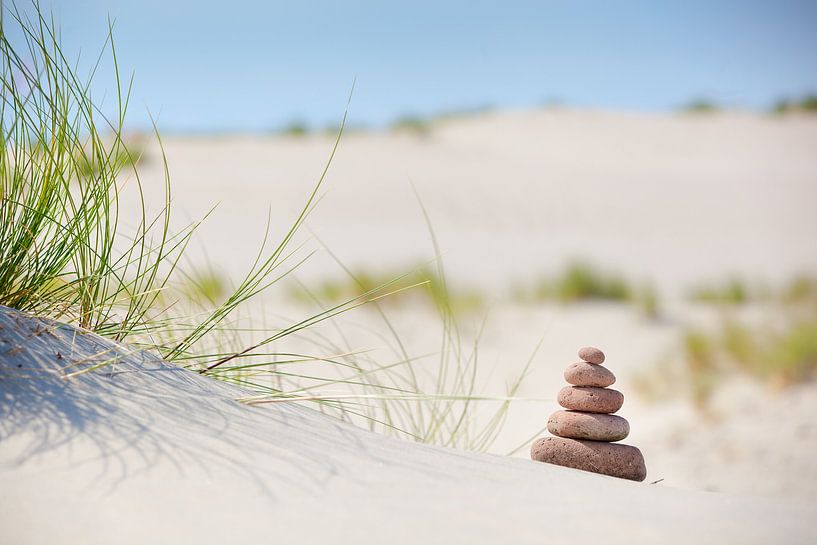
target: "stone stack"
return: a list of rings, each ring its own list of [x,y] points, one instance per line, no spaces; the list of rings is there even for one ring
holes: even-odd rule
[[[578,354],[582,361],[569,365],[564,373],[565,379],[571,386],[564,387],[558,394],[558,403],[567,410],[560,410],[551,415],[548,421],[548,431],[555,437],[544,437],[535,441],[531,450],[531,456],[534,460],[612,476],[642,482],[646,476],[645,462],[639,449],[632,446],[614,443],[628,437],[630,424],[623,418],[613,414],[621,408],[624,398],[622,392],[609,388],[616,380],[614,374],[601,364],[606,360],[603,352],[597,348],[585,347]]]

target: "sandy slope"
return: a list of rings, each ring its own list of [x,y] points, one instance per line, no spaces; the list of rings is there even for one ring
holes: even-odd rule
[[[691,488],[817,499],[817,468],[812,455],[817,446],[813,415],[817,409],[817,390],[812,383],[792,392],[769,392],[760,387],[725,389],[719,397],[717,418],[703,419],[681,403],[650,405],[639,401],[632,378],[678,352],[684,327],[717,324],[718,312],[702,313],[681,301],[690,287],[736,274],[749,281],[785,282],[798,272],[817,274],[817,153],[817,118],[736,113],[709,115],[643,114],[561,110],[486,113],[439,123],[425,136],[391,132],[349,133],[343,139],[308,227],[350,266],[396,274],[434,256],[412,188],[415,184],[432,219],[453,288],[478,287],[489,296],[490,318],[480,345],[484,392],[501,395],[541,337],[543,344],[520,395],[545,401],[515,404],[495,451],[505,453],[542,426],[553,409],[565,366],[574,360],[576,348],[588,343],[603,347],[627,400],[621,413],[632,422],[631,442],[644,450],[651,480]],[[175,227],[199,218],[215,203],[220,203],[191,249],[235,277],[244,272],[254,257],[270,210],[273,236],[282,235],[320,174],[333,142],[329,136],[174,136],[164,138],[174,186]],[[558,271],[576,256],[624,274],[634,282],[652,281],[659,287],[665,319],[648,322],[632,307],[609,305],[517,305],[506,299],[512,282]],[[430,312],[407,307],[390,313],[413,357],[436,351],[439,328]],[[394,359],[381,339],[357,334],[364,329],[384,330],[377,316],[362,309],[339,320],[354,349],[368,350],[382,362]],[[306,309],[294,308],[273,289],[272,300],[250,310],[267,327],[281,327],[309,315]],[[297,272],[307,284],[345,276],[325,253],[318,253]],[[147,191],[161,200],[162,178],[158,150],[149,147],[141,171]],[[328,353],[288,337],[277,349]],[[305,250],[321,247],[307,239]],[[334,334],[328,323],[321,334]]]
[[[242,391],[163,364],[143,353],[126,354],[127,348],[114,346],[92,335],[1,309],[0,314],[0,456],[0,543],[222,543],[226,542],[371,543],[573,543],[597,539],[607,543],[812,543],[817,537],[812,521],[817,517],[817,505],[674,489],[660,485],[638,484],[523,460],[473,454],[387,439],[332,420],[305,408],[292,405],[248,407],[233,401]],[[59,365],[79,369],[116,354],[117,364],[68,381],[54,373]]]

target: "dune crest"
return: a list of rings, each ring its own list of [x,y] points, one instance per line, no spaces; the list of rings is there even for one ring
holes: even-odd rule
[[[559,543],[600,539],[606,543],[775,542],[814,542],[817,506],[639,484],[534,462],[409,443],[372,434],[293,403],[251,408],[235,401],[244,391],[166,364],[150,354],[112,343],[90,333],[0,307],[0,486],[4,497],[0,517],[0,543],[76,543],[216,543],[250,541],[376,543]],[[111,361],[116,362],[66,380],[59,369],[78,370]]]

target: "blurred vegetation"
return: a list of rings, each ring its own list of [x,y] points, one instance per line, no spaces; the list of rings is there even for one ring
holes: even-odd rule
[[[620,275],[600,269],[588,263],[577,262],[567,266],[562,272],[554,276],[543,276],[528,285],[517,285],[511,291],[511,298],[520,303],[533,303],[551,301],[566,303],[573,303],[591,301],[607,301],[634,304],[648,319],[659,319],[661,312],[659,295],[655,287],[648,283],[636,287]]]
[[[343,132],[345,136],[352,134],[364,132],[368,130],[367,126],[363,124],[357,124],[353,125],[345,125],[343,128]],[[341,130],[341,126],[338,124],[328,124],[323,129],[323,133],[328,136],[335,137]]]
[[[748,323],[727,308],[721,316],[719,329],[712,331],[690,327],[683,334],[679,359],[664,362],[635,378],[640,393],[650,400],[665,399],[681,391],[689,396],[698,408],[706,409],[714,392],[728,377],[738,374],[750,377],[776,388],[784,388],[790,385],[817,379],[817,277],[802,276],[795,279],[765,302],[768,318],[763,324]],[[745,301],[745,290],[726,290],[726,301]]]
[[[390,126],[391,131],[400,132],[411,133],[417,136],[425,137],[430,135],[435,125],[449,121],[462,119],[477,115],[491,111],[493,107],[489,105],[483,105],[481,106],[444,110],[429,116],[423,116],[411,114],[402,116],[394,121]]]
[[[313,127],[303,121],[298,120],[294,120],[273,132],[277,135],[295,137],[295,138],[313,135],[323,135],[328,137],[335,138],[341,131],[341,125],[336,123],[331,123],[321,127]],[[360,124],[352,125],[344,124],[342,130],[345,136],[356,133],[364,132],[368,130],[367,126]]]
[[[425,116],[413,114],[407,114],[397,118],[389,126],[389,130],[422,137],[430,136],[434,128],[438,124],[454,120],[461,119],[487,112],[492,110],[492,106],[485,105],[483,106],[446,110],[441,111],[432,115]],[[336,124],[330,124],[320,128],[311,127],[302,120],[294,120],[275,131],[276,134],[298,137],[314,134],[323,134],[335,137],[339,132],[340,126]],[[343,130],[345,134],[365,132],[371,129],[362,123],[354,125],[345,125]]]
[[[392,131],[397,132],[410,133],[417,136],[425,137],[429,135],[432,127],[432,123],[430,119],[420,117],[413,115],[408,115],[400,118],[393,122],[390,128]]]
[[[711,100],[704,98],[699,98],[693,100],[682,106],[679,110],[684,113],[703,114],[719,112],[722,108],[718,104]]]
[[[781,295],[784,302],[789,304],[802,305],[817,301],[817,278],[806,275],[801,275],[796,277],[786,286]]]
[[[288,295],[290,299],[303,303],[318,301],[322,303],[333,303],[357,297],[375,290],[393,292],[382,304],[392,306],[398,306],[408,302],[422,300],[438,305],[444,302],[460,312],[480,311],[487,306],[487,294],[475,288],[457,291],[444,290],[440,279],[429,266],[420,266],[408,273],[400,273],[393,270],[382,272],[355,270],[346,278],[324,280],[318,283],[312,282],[309,289],[296,284],[290,285]],[[647,319],[659,319],[661,315],[660,297],[654,286],[648,283],[634,287],[622,277],[596,268],[587,264],[572,264],[556,277],[542,277],[528,285],[518,285],[509,292],[509,299],[517,303],[528,304],[547,302],[556,302],[568,304],[592,301],[608,301],[634,305]]]
[[[690,300],[701,302],[739,305],[748,302],[752,297],[749,289],[744,282],[737,278],[730,278],[725,282],[717,284],[701,286],[693,290],[690,296]]]
[[[797,100],[782,99],[775,104],[772,111],[777,114],[800,113],[817,113],[817,95],[808,95]]]
[[[477,290],[453,291],[447,287],[434,269],[424,265],[407,272],[377,272],[361,270],[352,271],[350,275],[339,279],[332,279],[311,283],[309,288],[296,284],[290,284],[287,294],[292,300],[304,303],[311,303],[317,301],[321,303],[337,303],[376,292],[392,294],[379,303],[385,306],[399,306],[410,301],[422,301],[431,303],[438,307],[447,306],[458,312],[478,311],[485,308],[486,302],[484,295]]]
[[[143,144],[139,140],[129,142],[108,151],[109,156],[101,157],[98,149],[91,146],[90,150],[83,148],[76,152],[74,157],[77,178],[88,178],[99,175],[102,169],[112,167],[119,170],[131,169],[145,160],[145,153]]]
[[[635,301],[638,306],[645,317],[651,320],[658,320],[661,316],[661,309],[659,296],[657,290],[653,285],[648,283],[644,285],[638,290]]]
[[[553,110],[558,110],[563,108],[567,105],[563,99],[556,97],[549,97],[544,100],[541,105],[542,109]]]
[[[596,268],[586,263],[575,263],[570,265],[561,273],[554,277],[541,277],[529,287],[518,287],[514,292],[514,298],[521,302],[532,302],[554,300],[564,302],[571,302],[589,300],[630,301],[634,291],[622,277]]]
[[[304,136],[310,133],[310,129],[306,123],[302,121],[298,120],[293,120],[282,128],[280,129],[279,134],[287,136],[293,136],[297,137]]]
[[[632,297],[632,290],[623,278],[607,272],[596,270],[589,266],[581,264],[576,264],[569,267],[554,286],[549,286],[545,283],[540,286],[546,295],[550,288],[561,301],[571,301],[589,299],[596,299],[618,301],[629,301]]]
[[[226,277],[212,269],[208,268],[209,269],[199,270],[188,276],[188,281],[183,285],[182,292],[189,300],[196,302],[203,302],[207,304],[214,305],[220,303],[233,290]]]

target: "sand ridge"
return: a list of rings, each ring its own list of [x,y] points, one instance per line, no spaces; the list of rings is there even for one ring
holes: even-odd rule
[[[659,485],[639,484],[524,460],[477,454],[389,439],[340,422],[292,403],[250,408],[235,401],[244,391],[165,364],[153,356],[105,341],[95,335],[0,307],[0,397],[0,487],[5,493],[0,515],[0,543],[220,543],[226,540],[373,543],[563,543],[594,539],[612,543],[814,542],[817,505],[674,489]],[[85,366],[114,356],[117,363],[66,381],[54,369],[79,361]],[[592,510],[592,525],[585,517]]]

